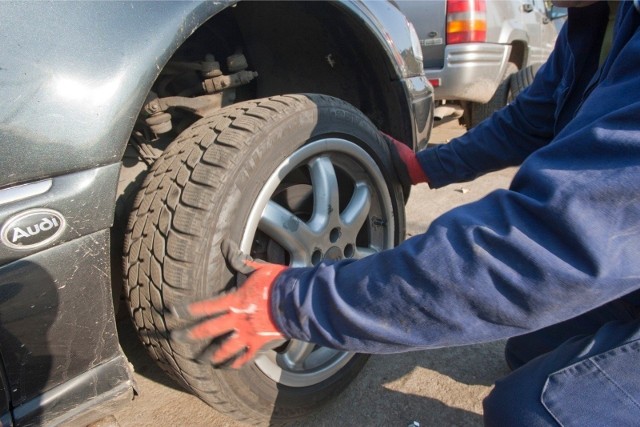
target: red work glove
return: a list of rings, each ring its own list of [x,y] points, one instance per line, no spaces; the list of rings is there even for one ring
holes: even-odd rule
[[[221,246],[222,252],[232,268],[248,276],[246,280],[235,292],[216,298],[193,303],[186,308],[189,317],[204,318],[186,331],[186,337],[191,340],[210,340],[226,336],[219,345],[206,354],[214,365],[231,363],[231,368],[239,368],[254,358],[260,350],[271,344],[280,345],[284,336],[277,328],[271,316],[271,292],[273,284],[280,273],[289,267],[254,260],[240,251],[235,243],[225,240]],[[214,319],[209,317],[218,314]]]
[[[398,178],[403,186],[408,187],[419,183],[428,182],[428,179],[413,150],[403,143],[395,139],[388,135],[381,132],[386,142],[388,143],[391,154],[391,158]]]

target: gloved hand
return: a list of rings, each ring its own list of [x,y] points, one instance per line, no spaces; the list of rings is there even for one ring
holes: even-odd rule
[[[413,150],[401,142],[384,133],[381,132],[390,149],[393,165],[399,180],[404,187],[408,187],[419,183],[428,182],[428,179],[418,160],[416,155]]]
[[[254,358],[260,350],[271,344],[280,345],[284,337],[271,318],[270,297],[273,284],[279,274],[289,267],[254,260],[240,251],[235,243],[225,240],[221,246],[223,254],[232,268],[241,273],[248,276],[245,282],[234,292],[220,297],[193,303],[186,308],[187,316],[203,319],[184,332],[189,340],[211,340],[228,335],[219,345],[215,345],[205,354],[215,366],[231,361],[231,368],[239,368]],[[209,317],[218,314],[214,319]]]

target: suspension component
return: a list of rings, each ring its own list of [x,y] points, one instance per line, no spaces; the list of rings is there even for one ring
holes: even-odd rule
[[[151,92],[144,109],[146,116],[145,121],[153,133],[158,135],[170,132],[173,126],[171,113],[167,112],[170,108],[178,108],[192,112],[201,117],[205,117],[223,106],[233,103],[235,99],[235,90],[230,90],[248,83],[258,76],[257,72],[244,70],[248,67],[245,57],[239,50],[227,58],[227,67],[233,74],[227,75],[223,74],[219,64],[211,54],[205,55],[205,60],[199,63],[183,62],[170,63],[167,68],[171,67],[173,74],[178,70],[198,70],[203,79],[200,90],[196,87],[179,93],[183,95],[191,93],[206,93],[202,95],[193,97],[187,96],[170,96],[160,97],[155,93]]]
[[[172,128],[171,115],[165,112],[160,112],[152,115],[146,118],[145,121],[150,128],[153,133],[157,135],[162,134],[169,132]]]
[[[248,71],[242,71],[229,75],[223,75],[203,80],[203,88],[208,94],[221,92],[225,90],[243,85],[248,83],[258,76],[258,72]]]

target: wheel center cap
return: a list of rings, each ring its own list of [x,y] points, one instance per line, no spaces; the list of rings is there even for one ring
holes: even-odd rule
[[[325,254],[324,259],[328,260],[332,260],[335,261],[343,259],[343,254],[342,250],[338,247],[336,246],[332,246]]]

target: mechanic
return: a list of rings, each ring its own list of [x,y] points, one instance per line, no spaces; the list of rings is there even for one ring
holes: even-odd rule
[[[358,260],[346,260],[304,268],[293,268],[250,260],[228,241],[222,245],[230,265],[249,277],[237,291],[220,298],[191,304],[186,310],[197,322],[186,333],[194,341],[226,337],[207,354],[213,363],[239,367],[254,357],[260,349],[288,337],[338,349],[368,353],[388,353],[472,344],[509,338],[505,350],[507,362],[514,371],[498,382],[483,404],[485,425],[636,425],[640,424],[640,173],[640,3],[636,2],[554,2],[569,7],[568,20],[547,63],[541,68],[531,86],[512,103],[466,134],[445,144],[414,154],[397,142],[391,144],[400,178],[416,183],[428,181],[432,188],[469,180],[484,173],[509,166],[521,165],[508,190],[496,190],[479,201],[453,209],[436,219],[425,233],[411,238],[395,248]]]

